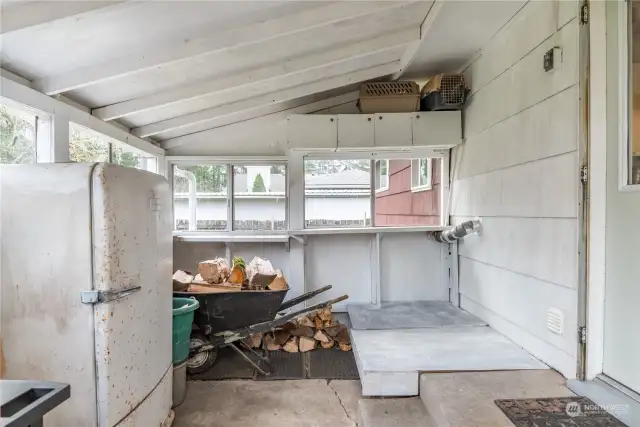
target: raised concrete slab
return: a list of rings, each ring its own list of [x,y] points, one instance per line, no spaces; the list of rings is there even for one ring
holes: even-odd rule
[[[436,301],[419,301],[417,302],[406,302],[384,303],[378,308],[369,304],[348,305],[348,310],[353,329],[364,330],[388,330],[414,328],[422,328],[468,326],[486,326],[486,323],[465,311],[455,307],[448,302]]]
[[[631,391],[627,391],[629,394],[624,393],[614,387],[601,379],[598,378],[592,381],[586,381],[570,380],[567,384],[568,388],[578,395],[586,397],[590,399],[595,403],[603,408],[628,426],[640,426],[640,396]]]
[[[542,370],[440,373],[422,374],[420,380],[420,396],[428,412],[438,427],[513,427],[513,424],[495,404],[494,399],[511,399],[573,396],[574,395],[565,385],[565,377],[552,370]]]
[[[361,399],[359,402],[358,423],[359,427],[438,427],[433,423],[420,398],[414,398],[390,399]]]
[[[418,396],[420,372],[476,371],[548,369],[546,365],[533,357],[503,336],[488,327],[451,327],[445,328],[410,329],[402,330],[351,330],[352,343],[359,372],[364,396]]]

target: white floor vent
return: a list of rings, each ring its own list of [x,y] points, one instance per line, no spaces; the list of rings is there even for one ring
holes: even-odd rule
[[[547,316],[547,328],[552,332],[559,335],[563,335],[564,329],[564,320],[563,311],[553,307],[548,309]]]

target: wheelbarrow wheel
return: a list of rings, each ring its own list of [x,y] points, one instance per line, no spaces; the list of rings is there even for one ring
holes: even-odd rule
[[[191,375],[204,373],[210,369],[215,364],[218,353],[218,348],[213,348],[212,350],[204,351],[196,353],[187,360],[187,372]],[[190,340],[190,348],[195,348],[211,344],[210,340],[203,334],[201,332],[193,331]]]

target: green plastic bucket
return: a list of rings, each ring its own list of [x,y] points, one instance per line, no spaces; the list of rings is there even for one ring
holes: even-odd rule
[[[192,298],[173,298],[173,364],[184,362],[188,357],[189,353],[189,343],[194,315],[195,310],[199,308],[199,302]]]

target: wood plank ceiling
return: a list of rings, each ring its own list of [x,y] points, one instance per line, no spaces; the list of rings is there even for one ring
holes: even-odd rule
[[[115,121],[135,135],[161,142],[164,147],[172,146],[172,139],[281,112],[311,112],[355,100],[357,85],[362,82],[381,78],[419,75],[422,69],[449,71],[462,65],[517,12],[524,2],[445,1],[437,0],[364,1],[33,1],[3,0],[0,20],[1,68],[28,80],[31,87],[50,95],[61,95],[91,109],[93,115],[105,121]],[[464,27],[450,25],[462,13],[473,19],[479,12],[484,21],[472,28],[471,37],[464,38]],[[429,34],[436,34],[441,41],[430,39]]]

